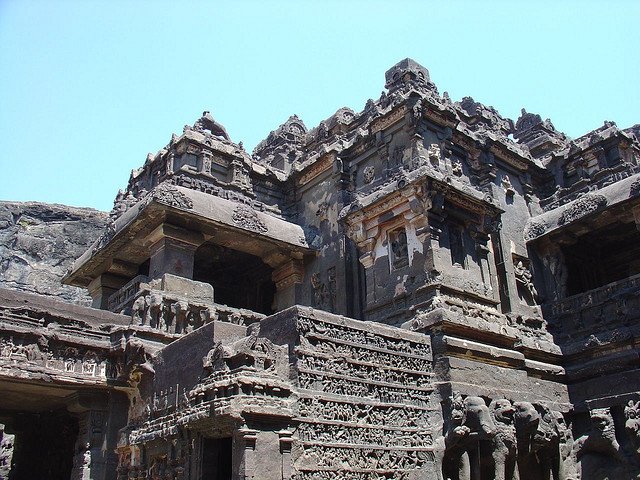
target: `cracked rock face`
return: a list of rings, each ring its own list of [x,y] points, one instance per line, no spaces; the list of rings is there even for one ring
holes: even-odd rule
[[[91,299],[84,289],[61,284],[61,279],[74,260],[82,254],[100,234],[108,222],[108,214],[93,209],[71,207],[62,205],[31,202],[0,202],[0,287],[14,289],[56,297],[66,302],[87,305],[91,305]]]

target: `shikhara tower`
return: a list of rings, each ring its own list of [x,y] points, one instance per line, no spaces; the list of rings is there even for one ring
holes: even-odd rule
[[[55,439],[57,429],[65,429],[64,442],[44,448],[63,458],[53,470],[58,477],[109,479],[494,479],[547,479],[636,478],[640,470],[640,380],[638,338],[640,310],[640,127],[620,130],[612,121],[578,139],[570,139],[541,117],[524,111],[516,123],[468,97],[456,103],[438,92],[425,68],[407,58],[386,71],[385,91],[358,113],[344,107],[310,131],[294,114],[248,154],[208,112],[132,173],[127,188],[117,196],[108,227],[90,249],[74,263],[62,282],[89,290],[94,309],[78,307],[2,290],[0,380],[12,393],[0,403],[7,440],[6,468],[16,479],[43,474],[38,462],[26,464],[34,423],[20,416],[52,411],[41,435]]]

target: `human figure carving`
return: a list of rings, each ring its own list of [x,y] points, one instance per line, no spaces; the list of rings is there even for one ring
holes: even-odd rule
[[[640,401],[635,402],[630,400],[624,410],[626,420],[625,425],[625,430],[634,449],[635,456],[640,456]]]
[[[522,261],[518,261],[514,268],[514,272],[518,285],[523,293],[525,297],[528,297],[529,302],[534,303],[538,300],[538,293],[533,282],[533,276],[528,266],[525,266]]]

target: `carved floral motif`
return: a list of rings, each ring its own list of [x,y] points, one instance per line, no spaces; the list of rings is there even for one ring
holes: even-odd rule
[[[232,218],[233,222],[238,226],[248,230],[261,233],[265,233],[268,231],[268,227],[260,220],[256,211],[245,205],[238,205],[234,211]]]

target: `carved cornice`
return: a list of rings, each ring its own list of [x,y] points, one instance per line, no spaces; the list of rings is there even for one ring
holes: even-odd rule
[[[301,187],[305,185],[325,171],[332,167],[335,158],[334,154],[330,152],[324,155],[314,163],[305,169],[300,177],[298,182]]]
[[[375,134],[379,131],[383,130],[403,119],[408,110],[406,105],[402,105],[402,106],[392,111],[386,115],[378,118],[372,121],[370,128],[371,134]]]

